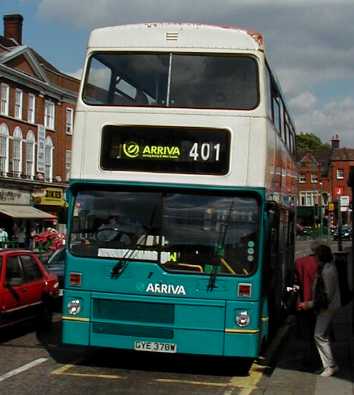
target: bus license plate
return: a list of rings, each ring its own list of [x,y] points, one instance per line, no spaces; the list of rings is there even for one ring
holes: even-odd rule
[[[139,341],[135,341],[134,345],[134,349],[140,351],[160,352],[165,353],[176,353],[177,348],[176,344],[170,343],[151,342]]]

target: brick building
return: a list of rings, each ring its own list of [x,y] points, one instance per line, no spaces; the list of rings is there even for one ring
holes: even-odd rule
[[[23,17],[19,15],[4,15],[4,34],[0,38],[0,191],[0,225],[6,228],[11,235],[14,223],[28,229],[34,222],[43,224],[46,219],[53,222],[64,223],[65,203],[63,199],[71,163],[71,144],[75,105],[79,88],[79,80],[62,73],[42,57],[33,49],[22,43],[22,33]]]
[[[349,206],[342,207],[341,211],[342,223],[350,223],[350,207],[352,202],[351,189],[347,184],[350,170],[354,165],[354,149],[348,148],[340,148],[340,140],[337,134],[331,141],[331,151],[328,157],[319,158],[315,158],[312,153],[307,153],[298,163],[298,222],[311,226],[319,222],[321,219],[329,217],[331,223],[336,223],[338,216],[338,200],[349,202]]]
[[[330,190],[328,177],[325,176],[325,166],[323,161],[318,159],[311,153],[307,153],[298,163],[298,221],[304,225],[311,226],[318,223],[325,215],[324,206],[330,198]]]
[[[354,149],[350,148],[341,148],[339,146],[333,150],[330,158],[329,175],[332,199],[337,210],[339,198],[342,202],[341,210],[342,212],[342,223],[351,223],[352,194],[351,187],[348,186],[348,180],[351,168],[354,168]],[[349,206],[345,206],[345,202],[349,202]]]

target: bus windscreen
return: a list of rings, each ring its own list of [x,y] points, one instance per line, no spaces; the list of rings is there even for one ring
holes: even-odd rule
[[[85,189],[77,193],[72,220],[69,247],[73,255],[95,258],[101,258],[140,262],[149,262],[161,265],[166,271],[208,274],[212,273],[223,275],[248,276],[253,273],[257,268],[258,243],[259,203],[254,196],[238,196],[216,192],[194,192],[144,191],[136,189],[109,189],[103,190]]]
[[[96,52],[91,56],[86,73],[82,99],[88,105],[101,106],[147,106],[181,108],[222,109],[251,110],[257,107],[259,100],[259,84],[257,60],[253,57],[244,55],[165,53],[131,53],[117,52]]]

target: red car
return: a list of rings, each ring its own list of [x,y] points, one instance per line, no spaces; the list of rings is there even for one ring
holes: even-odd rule
[[[58,280],[56,274],[49,274],[37,256],[30,251],[17,249],[0,249],[0,329],[24,321],[36,319],[41,326],[46,327],[50,325],[52,318],[52,306],[59,293]]]

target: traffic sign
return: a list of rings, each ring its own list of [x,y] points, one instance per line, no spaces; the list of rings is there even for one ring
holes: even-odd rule
[[[340,196],[340,203],[341,207],[349,207],[349,200],[350,202],[349,196]]]

